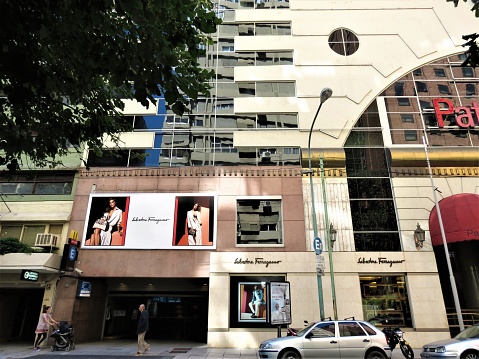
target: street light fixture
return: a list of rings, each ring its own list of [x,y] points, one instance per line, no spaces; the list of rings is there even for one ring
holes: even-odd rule
[[[334,246],[335,243],[337,238],[337,230],[334,228],[332,223],[330,223],[330,227],[329,231],[330,237],[331,246]]]
[[[417,223],[417,227],[414,232],[414,238],[417,250],[418,250],[421,248],[423,248],[423,244],[425,240],[425,230],[420,227],[419,223]]]
[[[308,160],[310,189],[311,195],[312,216],[314,239],[316,242],[318,237],[315,205],[314,197],[313,178],[312,180],[313,173],[311,161],[311,137],[314,126],[316,120],[320,110],[324,102],[330,98],[332,94],[332,90],[329,88],[323,88],[320,95],[320,104],[313,119],[309,133],[308,144]],[[324,318],[324,302],[322,288],[322,280],[321,275],[318,271],[317,275],[318,291],[320,315],[320,319],[323,320]],[[317,254],[317,262],[320,263],[320,258],[321,254]],[[323,189],[324,192],[324,186]]]

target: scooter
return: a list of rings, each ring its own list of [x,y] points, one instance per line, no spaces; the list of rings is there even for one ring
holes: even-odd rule
[[[387,327],[383,329],[383,332],[386,336],[387,342],[392,352],[398,343],[399,344],[401,351],[405,358],[410,359],[414,359],[414,353],[411,347],[408,342],[404,338],[402,330],[398,327],[393,328],[391,327]]]

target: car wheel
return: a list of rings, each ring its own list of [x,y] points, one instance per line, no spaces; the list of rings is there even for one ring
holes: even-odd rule
[[[379,351],[373,350],[375,351],[371,351],[367,356],[366,359],[386,359],[385,355]]]
[[[460,358],[463,359],[479,359],[479,356],[477,352],[466,352],[462,354]]]
[[[300,355],[295,351],[291,350],[287,350],[286,353],[285,351],[281,357],[281,359],[301,359]]]

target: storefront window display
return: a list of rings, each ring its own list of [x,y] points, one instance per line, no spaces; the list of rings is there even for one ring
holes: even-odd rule
[[[360,282],[362,294],[362,299],[364,319],[377,326],[389,326],[412,327],[411,315],[409,307],[407,291],[405,283],[405,276],[389,276],[368,275],[364,276],[360,276]]]
[[[268,282],[284,282],[284,276],[232,276],[230,279],[230,326],[236,328],[271,327],[267,322],[267,307],[272,304],[267,302],[270,295],[268,292]]]

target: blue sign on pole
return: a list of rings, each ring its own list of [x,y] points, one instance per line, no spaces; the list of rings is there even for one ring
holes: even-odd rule
[[[313,241],[313,246],[316,254],[319,255],[322,253],[323,249],[323,245],[321,239],[319,237],[315,237]]]

